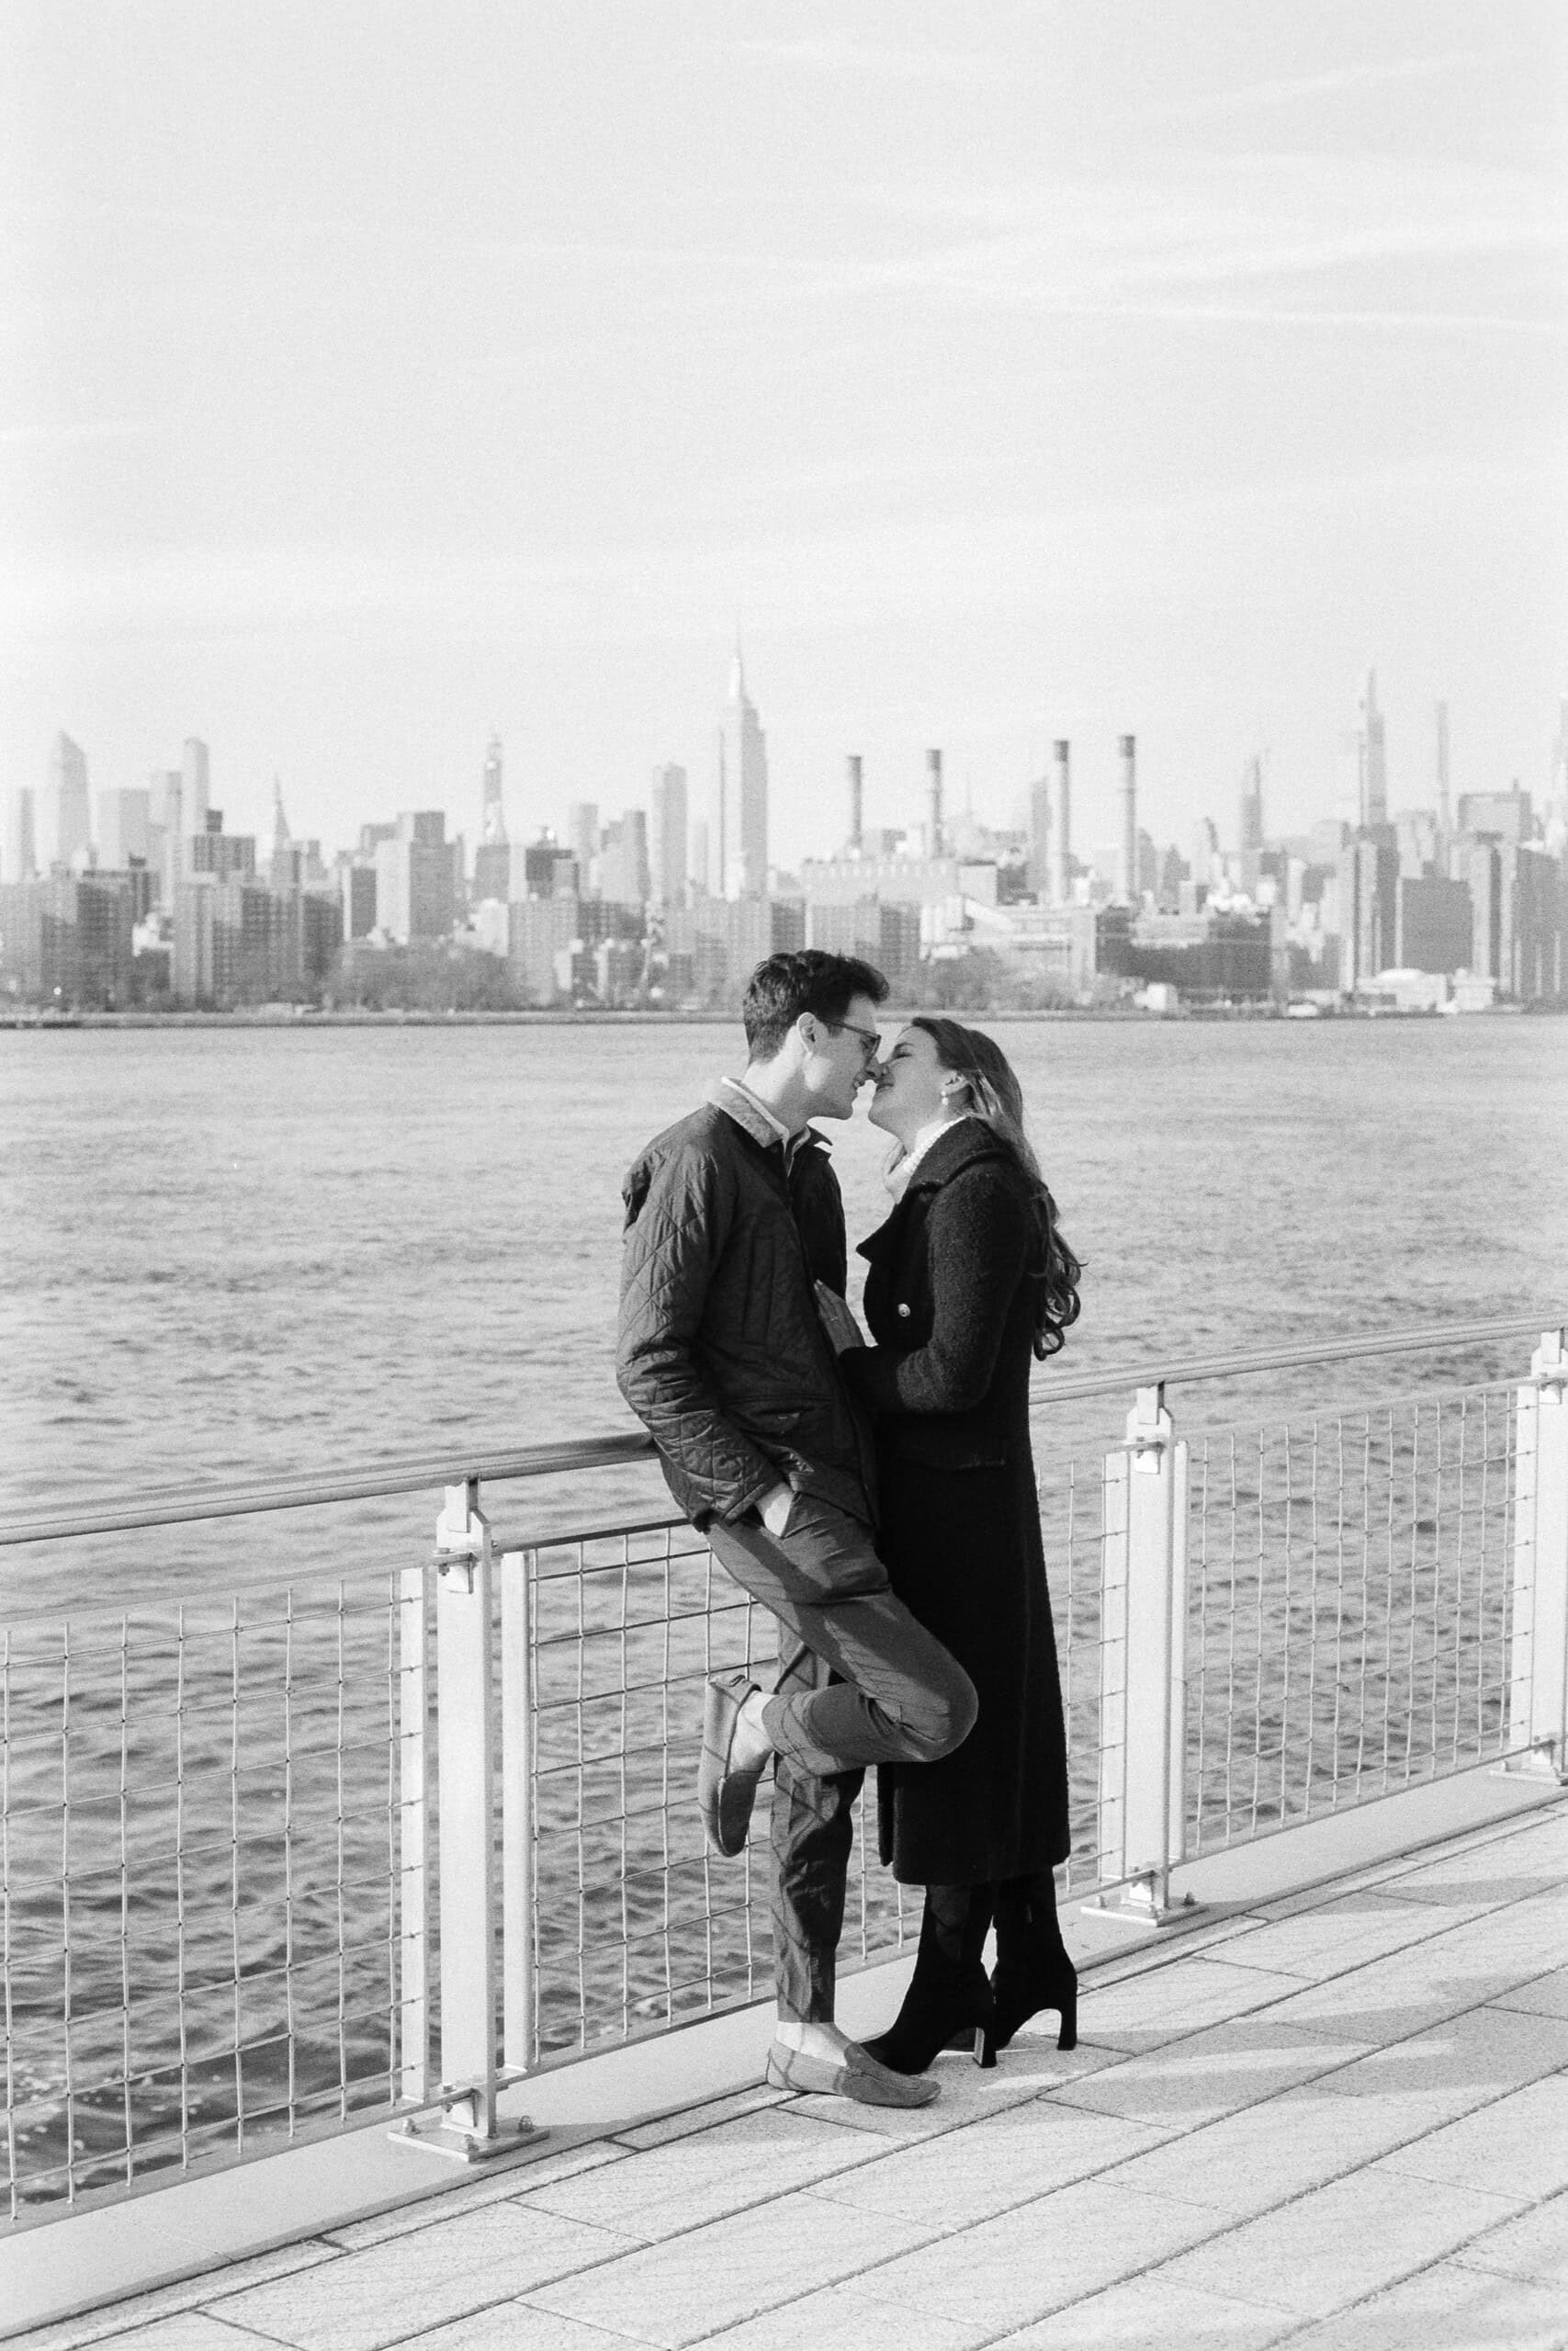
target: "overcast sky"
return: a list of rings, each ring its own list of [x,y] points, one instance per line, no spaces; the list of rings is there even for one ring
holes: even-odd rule
[[[1242,761],[1265,749],[1270,829],[1328,815],[1363,673],[1378,668],[1395,806],[1430,798],[1433,698],[1450,700],[1456,788],[1544,781],[1568,668],[1563,6],[1508,0],[8,0],[0,23],[5,598],[0,784],[39,782],[55,729],[85,746],[94,786],[139,783],[200,733],[231,829],[264,829],[276,770],[294,831],[345,843],[363,819],[435,804],[473,835],[487,735],[502,733],[513,838],[592,797],[610,813],[644,799],[654,763],[681,759],[705,788],[737,622],[770,746],[775,856],[839,838],[844,752],[863,753],[869,821],[916,816],[924,748],[944,747],[953,799],[1005,822],[1055,734],[1074,740],[1081,846],[1111,834],[1116,734],[1139,736],[1143,819],[1163,838],[1212,810],[1230,841]]]

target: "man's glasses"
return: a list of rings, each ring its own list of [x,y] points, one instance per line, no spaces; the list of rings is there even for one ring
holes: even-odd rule
[[[879,1033],[847,1022],[828,1022],[823,1023],[833,1034],[848,1033],[861,1040],[863,1064],[868,1065],[878,1057],[881,1050],[882,1040]]]

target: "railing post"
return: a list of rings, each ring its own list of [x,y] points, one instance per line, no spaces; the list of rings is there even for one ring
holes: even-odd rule
[[[491,1624],[494,1564],[489,1523],[479,1509],[478,1479],[446,1490],[446,1506],[436,1527],[437,1752],[442,2119],[426,2129],[405,2123],[400,2142],[473,2162],[507,2153],[540,2135],[527,2121],[502,2124],[496,2110],[501,2077],[497,2063],[496,1861],[492,1792],[496,1721]]]
[[[1509,1744],[1515,1750],[1508,1769],[1568,1780],[1568,1332],[1545,1331],[1532,1359],[1530,1379],[1517,1389],[1515,1427],[1515,1532]]]
[[[526,2074],[534,2057],[533,1916],[533,1796],[534,1774],[528,1554],[511,1550],[502,1556],[502,2054],[508,2073]]]
[[[1177,1440],[1161,1385],[1138,1389],[1123,1447],[1105,1455],[1101,1614],[1101,1740],[1099,1847],[1102,1893],[1093,1902],[1095,1911],[1139,1924],[1157,1923],[1193,1907],[1190,1897],[1173,1905],[1168,1873],[1182,1859],[1185,1807],[1186,1673],[1187,1447]]]
[[[423,1564],[402,1572],[400,1581],[400,1830],[398,1992],[400,2096],[403,2104],[423,2105],[428,2097],[429,2019],[428,1984],[429,1915],[427,1571]]]

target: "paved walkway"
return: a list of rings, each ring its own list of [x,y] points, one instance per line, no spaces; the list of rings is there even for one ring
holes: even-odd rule
[[[406,2343],[424,2351],[599,2351],[707,2342],[736,2351],[963,2351],[983,2345],[1080,2351],[1102,2345],[1233,2351],[1287,2342],[1314,2351],[1539,2351],[1568,2345],[1568,1803],[1269,1905],[1096,1971],[1082,2006],[1077,2053],[1026,2038],[988,2074],[945,2055],[941,2102],[909,2116],[759,2090],[539,2159],[438,2198],[22,2338],[29,2351],[101,2341],[138,2351],[370,2351]]]

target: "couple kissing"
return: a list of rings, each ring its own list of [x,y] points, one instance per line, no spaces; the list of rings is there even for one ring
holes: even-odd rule
[[[748,1066],[649,1145],[628,1171],[617,1366],[621,1394],[655,1439],[670,1490],[724,1569],[781,1624],[780,1669],[769,1692],[743,1667],[708,1677],[698,1796],[708,1841],[726,1856],[742,1851],[761,1777],[773,1765],[773,1938],[777,2022],[766,2075],[775,2085],[887,2106],[922,2106],[938,2095],[934,2057],[957,2040],[987,2066],[1031,2015],[1055,2010],[1064,2049],[1076,2040],[1077,1980],[1057,1924],[1053,1869],[1069,1851],[1066,1736],[1027,1415],[1032,1362],[1057,1351],[1078,1311],[1078,1271],[1026,1134],[1019,1080],[993,1039],[948,1018],[918,1015],[886,1050],[878,1022],[888,982],[861,959],[809,951],[773,955],[752,972],[742,1004]],[[854,1803],[868,1766],[877,1766],[882,1859],[898,1880],[926,1890],[917,1961],[900,2011],[886,2031],[858,2044],[834,2024],[835,1963],[844,1911]],[[869,1081],[872,1121],[893,1137],[892,1215],[863,1244],[867,1338],[846,1303],[847,1242],[840,1188],[816,1120],[847,1119]],[[997,1963],[988,1976],[982,1954],[994,1926]]]

